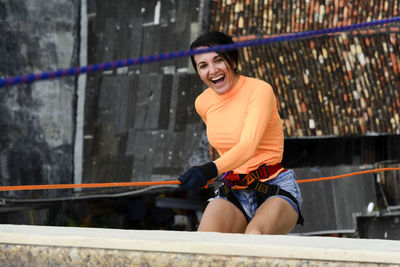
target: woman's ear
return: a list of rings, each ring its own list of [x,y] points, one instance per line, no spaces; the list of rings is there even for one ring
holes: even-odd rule
[[[237,69],[237,65],[234,61],[232,64],[232,69],[233,67],[234,73]]]

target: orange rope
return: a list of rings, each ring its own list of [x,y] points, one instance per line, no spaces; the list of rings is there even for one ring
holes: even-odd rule
[[[83,188],[88,188],[111,187],[116,187],[139,186],[162,185],[167,185],[180,184],[180,181],[176,180],[177,181],[161,181],[139,182],[127,182],[105,183],[97,183],[75,184],[59,184],[37,185],[29,185],[7,186],[0,186],[0,191],[7,191],[26,190],[30,190],[53,189],[60,189]]]
[[[59,184],[37,185],[29,185],[7,186],[0,186],[0,191],[6,191],[29,190],[56,189],[88,188],[113,187],[143,186],[160,185],[176,185],[180,184],[180,181],[176,180],[174,181],[160,181],[138,182],[126,182],[104,183],[96,183],[74,184]],[[340,175],[327,177],[307,179],[303,180],[298,180],[297,183],[306,183],[313,182],[330,180],[342,178],[364,174],[378,172],[387,171],[400,170],[400,167],[392,167],[390,168],[382,168],[362,171],[356,172]]]
[[[386,171],[395,170],[400,170],[400,167],[394,167],[390,168],[382,168],[370,170],[360,171],[346,174],[334,176],[318,178],[307,179],[303,180],[297,180],[297,183],[305,183],[321,181],[337,179],[353,176],[370,173]]]

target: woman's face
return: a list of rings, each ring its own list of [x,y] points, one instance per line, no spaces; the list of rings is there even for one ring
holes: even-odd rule
[[[208,53],[198,54],[193,57],[195,61],[197,70],[201,80],[208,86],[212,88],[217,94],[223,94],[229,91],[233,88],[237,81],[236,75],[234,71],[236,65],[234,62],[232,68],[226,60],[215,52],[210,52]]]

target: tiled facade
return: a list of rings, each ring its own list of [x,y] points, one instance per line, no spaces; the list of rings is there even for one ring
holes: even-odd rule
[[[399,47],[400,27],[399,23],[371,28],[365,28],[361,30],[294,41],[270,44],[242,50],[240,71],[244,74],[260,78],[268,82],[274,87],[279,100],[279,108],[284,124],[285,137],[362,135],[375,134],[400,134],[400,51]],[[337,27],[398,16],[400,8],[399,1],[298,1],[238,0],[212,0],[210,29],[227,32],[237,37],[261,38],[267,36]]]

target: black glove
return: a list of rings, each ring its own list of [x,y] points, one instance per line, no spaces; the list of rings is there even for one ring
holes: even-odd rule
[[[180,176],[178,180],[181,182],[180,188],[196,191],[199,190],[205,186],[209,180],[217,176],[218,175],[218,171],[216,166],[214,162],[211,161],[201,166],[194,166],[188,169],[184,174]]]

